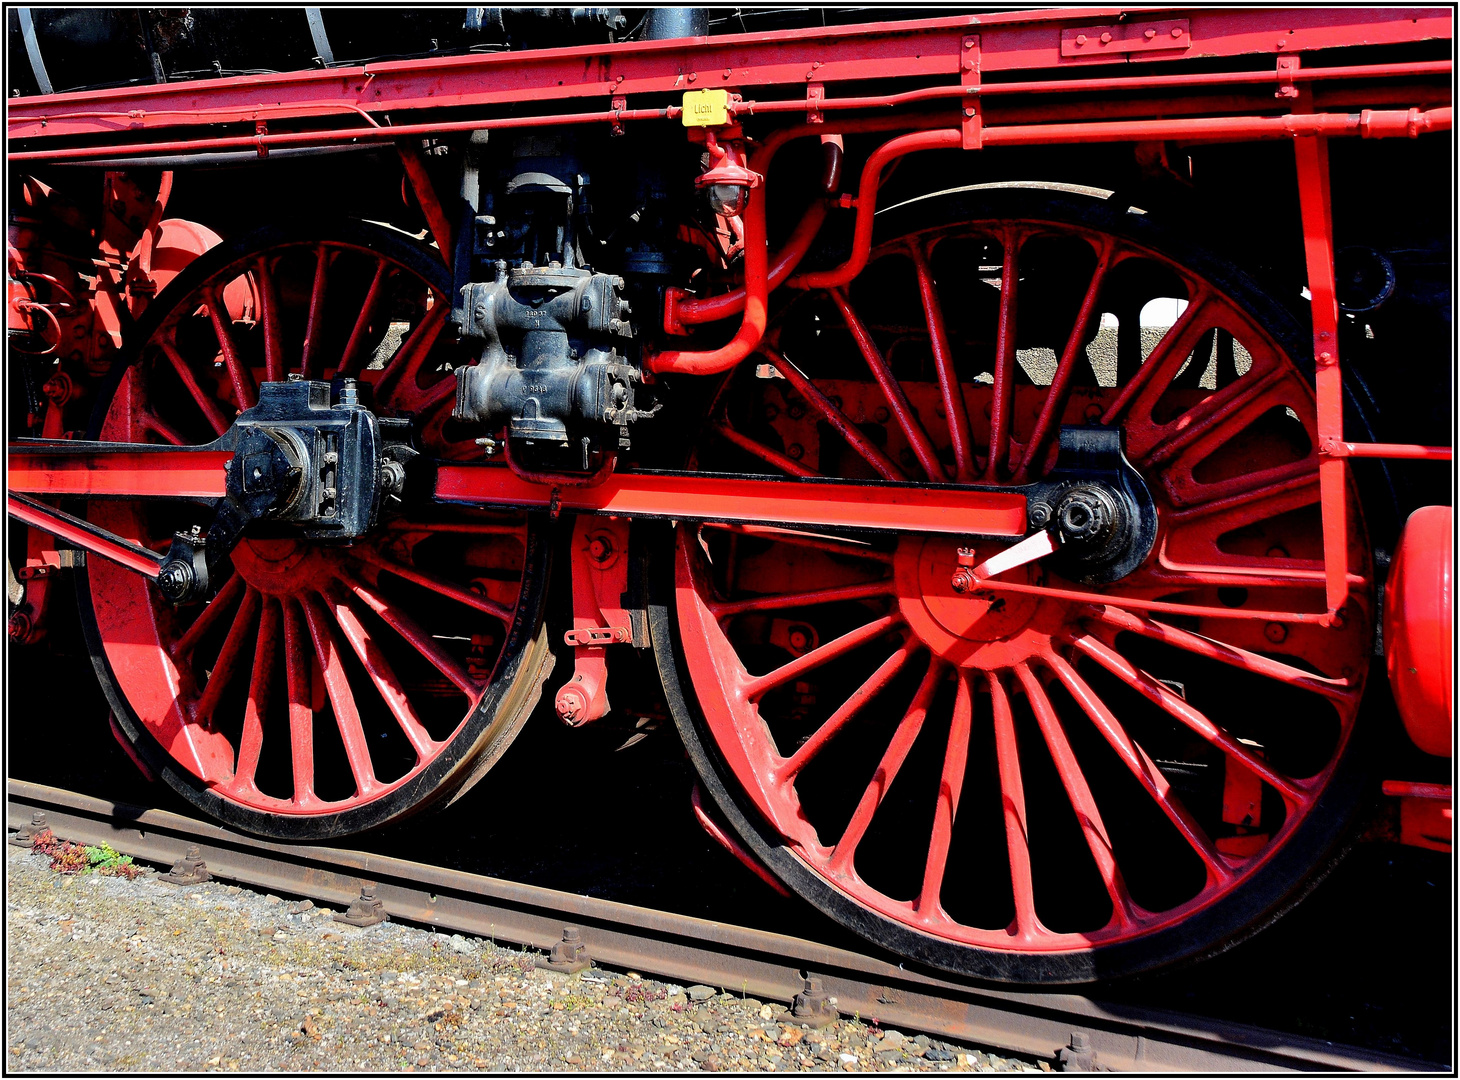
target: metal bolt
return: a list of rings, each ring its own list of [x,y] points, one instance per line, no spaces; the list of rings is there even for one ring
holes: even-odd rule
[[[1027,514],[1030,526],[1037,529],[1042,528],[1048,525],[1053,513],[1053,509],[1047,502],[1039,501],[1029,505]]]
[[[1087,42],[1087,36],[1081,34],[1076,37],[1075,42],[1077,46],[1084,46]]]
[[[593,561],[601,563],[607,561],[612,555],[614,551],[612,541],[608,536],[600,534],[591,538],[588,547],[588,554]]]
[[[779,408],[773,403],[768,403],[764,407],[763,414],[766,420],[775,420],[779,414]]]
[[[1271,642],[1275,644],[1279,644],[1286,640],[1288,632],[1287,628],[1284,624],[1276,622],[1268,622],[1264,628],[1264,636]]]
[[[1289,557],[1288,551],[1283,547],[1279,545],[1275,545],[1267,550],[1266,555],[1273,558],[1285,558]]]
[[[965,567],[960,567],[951,574],[950,585],[954,592],[961,594],[966,592],[976,584],[976,579],[971,568]]]
[[[7,632],[10,640],[17,643],[23,643],[30,635],[33,629],[33,623],[29,616],[23,611],[17,611],[10,616],[7,626]]]
[[[787,414],[793,419],[800,419],[805,415],[806,409],[805,402],[798,399],[788,403]]]
[[[963,111],[965,117],[971,118],[975,116],[975,109],[971,106],[966,106]]]
[[[1147,29],[1144,33],[1144,37],[1148,40],[1153,40],[1156,36],[1156,29]]]
[[[1182,27],[1177,27],[1173,27],[1171,31],[1171,36],[1174,38],[1180,38],[1183,33]]]
[[[1092,422],[1097,420],[1103,415],[1104,409],[1098,404],[1092,403],[1086,406],[1083,414],[1086,420]]]
[[[810,643],[811,639],[808,629],[802,626],[791,627],[788,633],[788,642],[793,652],[801,653],[805,651]]]
[[[697,80],[697,73],[693,72],[690,72],[687,77],[688,82],[692,83]]]
[[[788,448],[787,453],[793,459],[799,461],[803,457],[805,452],[803,447],[798,443],[793,443]]]
[[[882,424],[887,422],[890,418],[890,411],[885,407],[877,407],[874,411],[873,418],[877,423]]]
[[[1111,42],[1112,36],[1108,31],[1101,34],[1100,40],[1102,44],[1107,44]]]

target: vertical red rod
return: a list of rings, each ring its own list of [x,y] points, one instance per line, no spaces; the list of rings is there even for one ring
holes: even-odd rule
[[[1320,137],[1299,137],[1294,142],[1314,340],[1317,429],[1321,456],[1319,471],[1327,608],[1331,614],[1342,606],[1348,596],[1346,470],[1343,458],[1332,455],[1329,449],[1343,439],[1342,380],[1337,336],[1338,314],[1333,258],[1332,222],[1327,139]]]

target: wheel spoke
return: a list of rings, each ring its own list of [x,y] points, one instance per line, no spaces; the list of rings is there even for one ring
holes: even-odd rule
[[[915,241],[910,247],[945,411],[956,464],[956,479],[965,483],[976,479],[972,433],[960,382],[957,375],[935,282],[922,245]]]
[[[247,697],[235,771],[235,780],[249,787],[256,787],[255,779],[262,748],[263,730],[263,716],[268,706],[276,660],[279,652],[280,613],[278,602],[266,597],[263,601],[260,619],[259,636],[255,651],[253,669]]]
[[[823,644],[793,661],[762,676],[750,678],[745,684],[744,693],[746,700],[755,701],[768,692],[873,640],[902,624],[902,616],[896,612],[876,619],[857,629]]]
[[[211,730],[213,726],[213,715],[225,690],[235,675],[238,660],[245,644],[254,633],[261,597],[258,591],[250,587],[245,590],[237,615],[229,629],[205,686],[194,707],[193,721]]]
[[[995,368],[993,376],[989,450],[985,477],[995,481],[1003,475],[1008,461],[1013,421],[1014,386],[1017,355],[1017,303],[1020,236],[1012,230],[1005,232],[1003,240],[1003,264],[1000,287],[999,323],[997,332]]]
[[[919,646],[911,642],[905,642],[885,661],[881,664],[867,680],[853,692],[792,756],[786,759],[779,769],[779,779],[784,782],[794,779],[859,712],[870,701],[902,670]]]
[[[335,620],[406,737],[418,756],[418,762],[428,759],[438,747],[413,709],[397,675],[347,600],[327,597]]]
[[[1245,379],[1213,393],[1191,409],[1172,420],[1168,426],[1175,430],[1142,455],[1142,464],[1148,466],[1161,465],[1179,456],[1186,450],[1214,433],[1238,432],[1272,404],[1286,404],[1282,397],[1274,395],[1273,391],[1290,379],[1289,373],[1280,368],[1275,368],[1263,376]],[[1198,449],[1197,458],[1205,457],[1211,448],[1204,445]]]
[[[134,413],[134,421],[145,430],[153,432],[170,444],[176,446],[184,445],[187,441],[184,437],[149,409],[139,407]]]
[[[915,456],[929,479],[939,483],[947,479],[946,474],[930,438],[915,414],[902,389],[865,325],[856,313],[844,291],[834,288],[829,291],[871,372],[881,388],[886,399]]]
[[[467,668],[448,653],[421,627],[400,608],[383,599],[352,574],[342,572],[341,579],[352,592],[474,702],[481,691],[481,683],[471,675]]]
[[[1231,877],[1231,871],[1204,831],[1183,805],[1160,770],[1140,746],[1132,741],[1122,726],[1094,691],[1062,656],[1052,650],[1044,659],[1128,769],[1204,863],[1211,881],[1223,881]]]
[[[287,599],[281,601],[285,644],[286,676],[290,731],[293,803],[300,808],[319,802],[314,789],[313,720],[311,675],[312,651],[297,603]]]
[[[328,269],[331,256],[330,250],[321,244],[316,255],[316,267],[312,286],[301,356],[301,374],[304,379],[316,379],[322,370],[318,355],[320,342],[323,332],[325,299],[328,282]]]
[[[1102,416],[1100,423],[1113,426],[1124,417],[1138,398],[1147,405],[1158,400],[1184,363],[1201,332],[1202,322],[1211,294],[1205,285],[1190,289],[1191,295],[1186,307],[1126,383],[1124,387]],[[1149,407],[1136,410],[1141,415],[1149,415]],[[1139,330],[1139,316],[1137,312],[1132,318]]]
[[[364,364],[363,352],[371,324],[374,320],[384,294],[390,269],[390,263],[381,258],[378,262],[376,271],[349,339],[337,368],[337,375],[353,377]]]
[[[726,422],[712,424],[712,430],[732,444],[790,475],[802,477],[813,477],[822,475],[815,470],[803,465],[798,461],[759,443],[737,431]]]
[[[1131,632],[1216,661],[1337,700],[1350,696],[1355,688],[1350,680],[1322,677],[1244,649],[1113,607],[1105,606],[1092,611],[1092,617],[1116,630]]]
[[[935,657],[931,657],[929,667],[906,713],[900,722],[887,749],[881,759],[868,786],[830,857],[829,868],[834,875],[843,876],[851,873],[856,850],[888,790],[892,785],[921,730],[930,704],[946,671],[946,663]]]
[[[282,346],[282,316],[277,286],[273,273],[269,266],[267,257],[261,257],[254,266],[257,280],[264,342],[265,374],[266,381],[283,381],[287,367]]]
[[[361,720],[336,641],[330,629],[324,605],[316,594],[309,594],[302,601],[304,615],[335,717],[337,726],[356,785],[356,796],[369,796],[379,786],[375,777]]]
[[[1012,935],[1027,940],[1043,932],[1035,911],[1026,808],[1012,712],[1000,671],[986,673],[991,697],[993,725],[1012,891],[1015,911],[1014,922],[1010,929]]]
[[[843,601],[856,601],[893,595],[895,583],[889,580],[880,580],[857,585],[833,587],[802,592],[761,595],[735,601],[714,601],[706,604],[717,618],[724,619],[747,612],[775,610]]]
[[[512,614],[510,609],[499,603],[455,584],[435,574],[391,560],[375,549],[363,547],[348,551],[350,557],[366,563],[496,618],[505,624],[510,623]]]
[[[1136,918],[1129,893],[1114,856],[1113,847],[1095,801],[1053,706],[1038,677],[1026,663],[1020,663],[1015,670],[1029,702],[1061,781],[1113,906],[1112,923],[1118,926],[1127,925]]]
[[[398,385],[403,393],[402,407],[409,407],[410,395],[415,392],[414,384],[421,368],[443,329],[450,307],[450,303],[432,293],[435,302],[386,364],[375,384],[377,401],[393,396]]]
[[[767,345],[762,344],[760,351],[795,389],[878,475],[887,480],[905,480],[908,476],[874,443],[791,362]]]
[[[252,407],[257,402],[257,388],[252,371],[244,363],[233,338],[227,308],[223,298],[224,283],[216,283],[206,298],[210,318],[231,380],[238,409],[242,411]]]
[[[1265,762],[1253,754],[1235,738],[1220,729],[1203,714],[1191,706],[1154,677],[1133,665],[1113,649],[1089,634],[1073,637],[1071,644],[1199,736],[1242,764],[1273,787],[1291,805],[1304,800],[1304,786],[1277,773]]]
[[[972,689],[970,676],[965,672],[959,672],[957,690],[945,755],[922,885],[913,909],[924,916],[931,916],[940,911],[939,902],[959,799],[964,780],[969,748],[972,719]]]
[[[1057,366],[1030,438],[1013,478],[1016,483],[1025,481],[1038,466],[1058,428],[1091,323],[1099,316],[1098,300],[1108,271],[1114,260],[1115,244],[1105,239],[1100,250],[1097,263],[1077,317]]]
[[[187,362],[181,355],[173,343],[165,339],[160,339],[157,344],[172,366],[216,434],[221,436],[228,428],[229,422],[219,407],[216,398],[202,389],[196,376]]]
[[[193,623],[172,648],[173,659],[180,661],[188,657],[209,628],[230,608],[246,587],[241,575],[235,574],[226,581],[217,594],[198,614]]]

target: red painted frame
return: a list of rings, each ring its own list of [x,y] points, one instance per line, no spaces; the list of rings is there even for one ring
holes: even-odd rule
[[[1452,39],[1451,12],[1441,8],[1308,8],[1270,10],[1149,8],[1141,16],[1182,28],[1169,47],[1132,43],[1086,57],[1069,43],[1084,28],[1097,34],[1124,21],[1119,8],[1023,12],[758,34],[392,62],[359,67],[55,95],[13,101],[7,118],[12,160],[77,160],[237,148],[266,153],[268,146],[387,140],[484,128],[676,119],[676,105],[628,110],[628,95],[665,95],[708,86],[761,90],[769,100],[736,102],[735,117],[807,109],[807,134],[914,129],[875,153],[860,185],[855,250],[845,266],[801,281],[800,285],[838,283],[855,275],[867,239],[883,162],[917,149],[1157,140],[1232,141],[1290,138],[1294,141],[1314,322],[1327,606],[1323,621],[1337,619],[1348,590],[1343,493],[1347,457],[1451,459],[1451,448],[1350,443],[1344,440],[1326,141],[1330,136],[1403,137],[1451,129],[1450,106],[1420,108],[1449,93],[1430,84],[1404,85],[1416,108],[1317,113],[1295,83],[1366,77],[1410,80],[1449,75],[1449,60],[1301,68],[1296,55],[1323,49]],[[732,521],[748,518],[687,478],[662,478],[649,485],[614,477],[601,487],[547,490],[511,473],[457,475],[447,468],[438,482],[438,496],[608,512],[681,516],[689,506]],[[1259,84],[1270,79],[1276,90],[1272,103],[1237,114],[1162,118],[1162,101],[1153,99],[1146,116],[1115,120],[1065,122],[1062,102],[1033,110],[1033,123],[990,124],[985,101],[1011,95],[1106,93]],[[650,367],[706,373],[734,365],[758,343],[766,275],[760,246],[749,289],[753,302],[734,347],[711,354],[661,354]],[[1244,70],[1128,76],[1124,65],[1257,55],[1276,57],[1272,75]],[[954,127],[942,117],[824,123],[827,110],[882,109],[936,100],[965,101]],[[460,119],[439,116],[442,110],[487,109],[608,96],[610,110]],[[953,79],[960,81],[894,95],[827,98],[826,84],[889,78]],[[369,126],[269,133],[268,124],[327,119],[363,121]],[[232,122],[254,125],[252,135],[186,137],[187,129]],[[1071,66],[1100,68],[1103,77],[1018,80],[1018,73],[1067,71]],[[853,494],[840,512],[855,524],[878,501]],[[181,137],[144,143],[117,141],[138,134],[180,130]],[[55,148],[54,139],[103,135],[100,143]],[[766,482],[746,481],[745,499],[770,499]],[[419,164],[406,152],[406,166],[419,190]],[[411,114],[409,123],[391,125],[389,112]],[[450,234],[445,221],[431,221],[438,239]]]

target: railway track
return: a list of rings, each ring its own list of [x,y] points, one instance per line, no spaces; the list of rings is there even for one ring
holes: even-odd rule
[[[368,882],[393,918],[541,949],[551,948],[574,925],[594,962],[677,980],[707,983],[773,1000],[790,1001],[812,977],[843,1013],[877,1017],[885,1022],[1035,1058],[1113,1069],[1176,1071],[1446,1071],[1441,1065],[1245,1025],[1068,994],[1010,992],[961,985],[867,954],[789,936],[655,910],[352,849],[270,843],[175,813],[101,799],[12,778],[7,785],[7,826],[18,830],[40,812],[56,835],[81,843],[106,843],[141,860],[166,866],[195,845],[213,877],[345,907]]]

